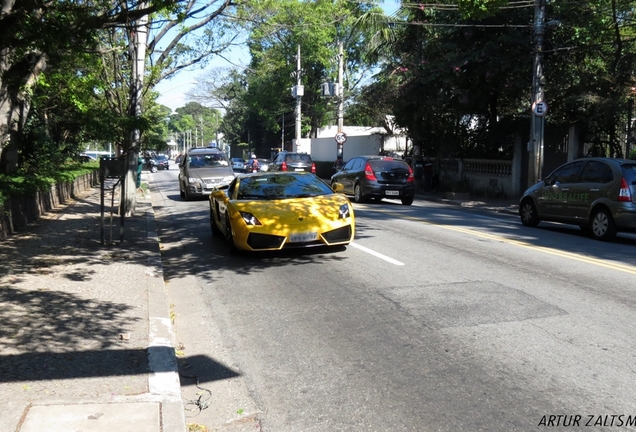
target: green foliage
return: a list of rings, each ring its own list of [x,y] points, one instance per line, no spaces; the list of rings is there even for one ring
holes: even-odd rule
[[[56,170],[51,172],[46,175],[38,174],[27,174],[23,172],[13,175],[0,174],[0,206],[9,198],[32,197],[39,191],[47,191],[53,186],[60,183],[71,183],[76,179],[88,173],[95,171],[98,167],[97,163],[85,164],[81,164],[77,162],[68,161]]]
[[[336,123],[336,101],[323,98],[320,93],[322,82],[337,80],[337,41],[343,41],[345,52],[344,59],[346,63],[345,89],[354,88],[369,65],[365,57],[364,41],[369,34],[354,26],[357,17],[371,8],[370,4],[338,0],[333,2],[310,2],[295,0],[261,0],[247,3],[242,11],[252,24],[248,46],[252,57],[249,69],[242,73],[235,73],[217,89],[215,96],[229,102],[222,128],[227,139],[234,144],[248,140],[257,153],[269,155],[270,149],[281,146],[281,139],[287,142],[295,138],[295,112],[296,101],[289,89],[297,83],[297,52],[300,45],[301,69],[301,84],[305,87],[302,99],[302,136],[309,136],[322,126]]]

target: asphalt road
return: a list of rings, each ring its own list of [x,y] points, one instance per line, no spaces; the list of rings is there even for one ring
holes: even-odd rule
[[[207,200],[184,202],[179,196],[175,170],[154,173],[152,195],[163,252],[163,265],[177,331],[184,399],[190,402],[189,422],[223,430],[314,431],[531,431],[555,426],[584,431],[636,430],[636,319],[636,237],[622,235],[611,244],[586,238],[577,228],[548,223],[535,230],[521,226],[517,217],[475,212],[422,200],[409,207],[391,203],[356,205],[357,231],[355,242],[347,248],[229,256],[222,240],[211,237]]]

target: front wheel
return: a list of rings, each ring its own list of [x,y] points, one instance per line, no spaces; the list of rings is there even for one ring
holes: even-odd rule
[[[617,231],[612,217],[610,213],[607,209],[601,208],[593,212],[591,230],[592,237],[598,240],[606,241],[615,237]]]
[[[538,217],[536,206],[532,200],[528,198],[524,200],[521,204],[519,208],[519,212],[522,224],[529,227],[535,227],[539,224],[540,220]]]
[[[152,173],[156,173],[158,170],[157,166],[155,166],[153,165],[150,170]]]
[[[217,225],[214,216],[214,212],[211,204],[210,209],[210,225],[212,234],[214,237],[218,237],[222,235],[221,231]]]

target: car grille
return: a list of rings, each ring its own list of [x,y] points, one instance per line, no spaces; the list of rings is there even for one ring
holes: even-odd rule
[[[330,244],[344,242],[350,240],[352,231],[350,225],[343,227],[327,232],[322,235],[326,242]]]
[[[247,244],[253,249],[279,249],[281,246],[286,237],[265,234],[253,233],[248,234]]]
[[[212,184],[217,184],[221,182],[221,178],[213,178],[209,179],[202,179],[202,182],[207,185]]]

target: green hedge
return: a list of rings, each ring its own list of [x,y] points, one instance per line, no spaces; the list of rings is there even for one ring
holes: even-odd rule
[[[71,163],[63,166],[55,173],[47,175],[12,175],[0,174],[0,207],[10,198],[25,197],[34,197],[38,191],[47,191],[54,185],[60,183],[72,183],[79,177],[99,169],[98,161],[84,164],[76,163]]]

